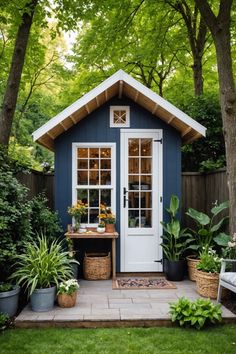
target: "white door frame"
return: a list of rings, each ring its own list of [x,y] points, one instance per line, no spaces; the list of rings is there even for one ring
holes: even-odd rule
[[[125,150],[125,144],[126,134],[134,133],[142,133],[142,136],[145,137],[145,133],[153,133],[158,135],[158,139],[161,142],[156,142],[158,145],[158,161],[153,161],[153,168],[157,168],[158,171],[162,171],[158,175],[158,185],[156,205],[158,212],[158,223],[156,229],[153,231],[158,233],[159,238],[162,234],[162,226],[160,222],[163,220],[163,143],[163,133],[162,129],[120,129],[120,258],[121,272],[125,272],[125,245],[126,225],[126,221],[124,217],[123,206],[123,188],[125,185],[125,179],[128,172],[124,170],[124,159],[126,151]],[[162,250],[159,246],[158,253],[158,260],[162,259]],[[156,246],[158,247],[158,243]]]

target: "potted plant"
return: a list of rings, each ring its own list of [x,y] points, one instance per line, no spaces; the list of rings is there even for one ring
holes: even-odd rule
[[[218,287],[219,283],[219,274],[221,266],[221,260],[216,253],[216,251],[210,248],[205,250],[201,255],[199,263],[197,264],[196,281],[197,291],[201,296],[213,299],[217,298]]]
[[[17,285],[13,285],[9,283],[0,283],[0,312],[6,314],[7,314],[12,317],[16,314],[18,306],[20,287]]]
[[[190,236],[186,229],[181,229],[179,220],[177,220],[176,216],[178,212],[179,208],[179,201],[178,196],[172,195],[169,208],[166,209],[170,216],[170,220],[168,223],[162,222],[161,223],[164,229],[164,233],[162,237],[163,241],[161,244],[165,256],[164,263],[164,269],[166,276],[168,280],[179,281],[183,280],[184,274],[184,259],[183,254],[188,245]]]
[[[76,280],[78,277],[78,270],[79,272],[78,266],[81,264],[75,259],[76,251],[74,249],[73,240],[70,238],[66,238],[67,242],[68,250],[68,255],[71,261],[71,265],[73,272],[73,276]]]
[[[112,213],[111,208],[107,207],[105,204],[101,204],[100,207],[101,214],[99,216],[100,220],[105,224],[105,230],[107,233],[111,233],[115,231],[115,229],[114,225],[116,221],[116,218],[114,214]]]
[[[200,255],[204,250],[206,251],[213,246],[216,241],[217,236],[220,235],[220,231],[224,223],[228,218],[228,215],[220,219],[216,217],[221,213],[221,212],[229,207],[229,202],[227,201],[218,205],[217,202],[211,210],[212,215],[211,218],[206,214],[191,208],[185,213],[195,221],[197,228],[196,230],[191,230],[192,237],[190,246],[188,248],[194,251],[196,253],[187,257],[187,261],[190,281],[196,281],[196,267],[200,260],[199,259]]]
[[[100,233],[104,233],[105,231],[105,223],[104,222],[100,222],[97,227],[97,232]]]
[[[62,244],[54,240],[49,246],[46,239],[44,236],[38,237],[37,241],[29,242],[25,244],[25,253],[17,256],[18,260],[16,264],[17,269],[11,278],[16,279],[17,283],[27,288],[30,299],[32,310],[40,312],[52,310],[53,309],[56,292],[56,288],[60,282],[71,277],[72,275],[72,271],[71,262],[68,256],[68,252],[64,252],[62,248]]]
[[[79,285],[76,279],[69,279],[59,284],[57,293],[58,295],[57,299],[58,301],[58,305],[63,308],[67,308],[74,307],[76,302],[77,294],[77,290],[79,289]]]
[[[84,203],[80,200],[78,200],[77,204],[70,207],[68,207],[68,211],[69,215],[71,215],[74,219],[74,225],[75,231],[79,231],[81,222],[81,217],[87,213],[87,209],[88,205]]]

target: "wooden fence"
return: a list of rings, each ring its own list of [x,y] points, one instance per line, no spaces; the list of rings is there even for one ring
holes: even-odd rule
[[[17,179],[28,188],[28,195],[29,199],[31,199],[36,195],[42,192],[44,192],[48,200],[48,205],[52,210],[54,207],[54,174],[44,174],[44,173],[32,170],[31,173],[27,173],[27,174],[21,172],[16,175]]]
[[[186,210],[190,207],[203,212],[209,213],[215,201],[221,202],[228,199],[228,192],[226,176],[226,169],[222,169],[217,171],[209,173],[187,172],[182,173],[182,225],[191,227],[192,225],[191,219],[185,215]],[[54,205],[54,174],[45,174],[37,171],[33,171],[29,174],[18,173],[17,177],[19,181],[26,185],[29,189],[29,199],[41,192],[44,191],[49,201],[49,205],[52,209]]]
[[[226,170],[225,169],[221,169],[216,171],[207,173],[187,172],[182,173],[182,222],[184,226],[192,227],[191,219],[185,215],[185,213],[189,207],[209,214],[211,209],[216,201],[219,203],[228,200],[229,197],[228,192]]]

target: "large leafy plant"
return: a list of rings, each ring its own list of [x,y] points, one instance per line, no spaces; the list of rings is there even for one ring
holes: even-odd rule
[[[41,236],[37,241],[29,242],[25,245],[25,254],[18,255],[17,260],[17,269],[10,278],[16,279],[17,283],[28,289],[28,294],[31,295],[35,289],[46,288],[50,287],[54,285],[58,286],[60,282],[62,282],[72,277],[72,273],[71,261],[68,256],[68,252],[63,251],[61,242],[54,241],[49,245],[45,237]]]
[[[214,304],[208,299],[202,299],[200,298],[193,302],[184,297],[178,300],[177,302],[170,304],[170,311],[172,322],[178,322],[180,326],[184,326],[191,327],[198,329],[202,328],[206,325],[211,323],[214,324],[221,321],[222,317],[222,312],[220,304]]]
[[[176,261],[180,260],[189,243],[189,237],[191,236],[187,231],[187,229],[181,229],[180,223],[177,218],[177,214],[179,209],[179,201],[178,196],[172,195],[169,208],[166,209],[170,217],[170,221],[167,223],[162,221],[161,223],[163,227],[164,233],[162,237],[163,241],[161,245],[166,258],[171,261]]]
[[[212,217],[210,217],[206,214],[191,208],[185,213],[192,218],[195,222],[197,227],[196,230],[191,230],[192,232],[191,245],[188,247],[195,251],[199,256],[202,252],[206,251],[213,246],[217,237],[221,234],[221,230],[225,222],[228,218],[228,216],[222,217],[220,220],[216,217],[224,210],[229,209],[229,203],[230,202],[226,201],[218,205],[217,203],[211,210]]]

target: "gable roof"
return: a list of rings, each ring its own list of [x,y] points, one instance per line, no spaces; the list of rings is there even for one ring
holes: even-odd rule
[[[61,134],[70,128],[93,111],[115,96],[121,97],[123,94],[139,104],[166,123],[171,125],[180,132],[184,144],[188,143],[200,137],[205,136],[206,128],[169,102],[133,78],[121,69],[72,104],[47,122],[33,133],[33,140],[53,151],[54,149],[54,140]]]

